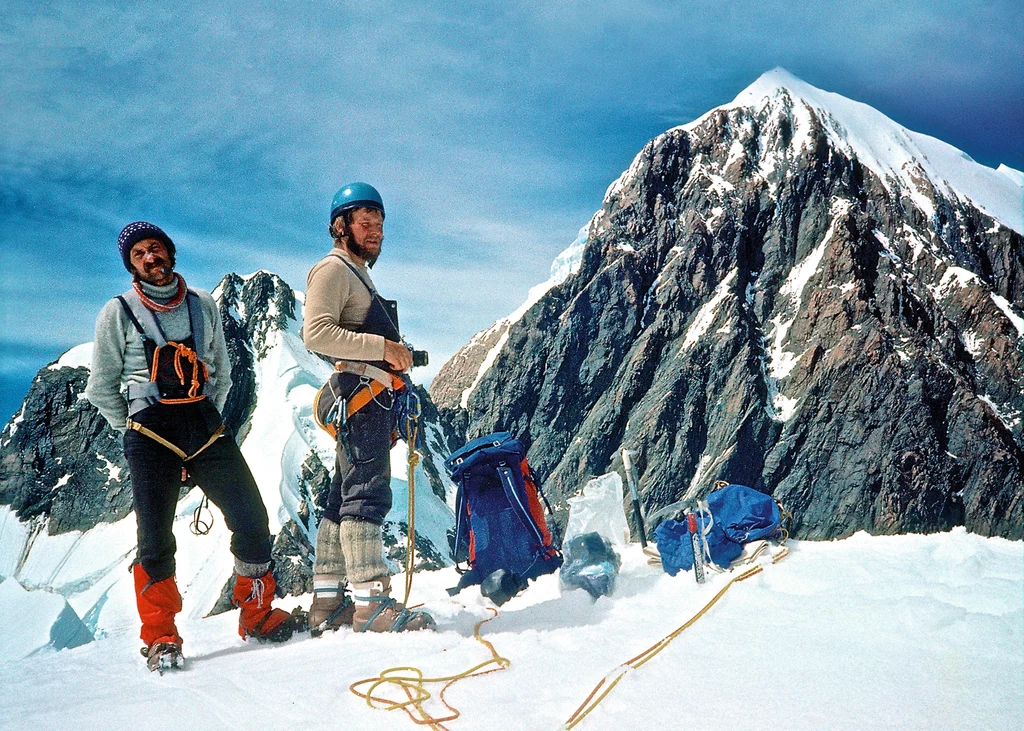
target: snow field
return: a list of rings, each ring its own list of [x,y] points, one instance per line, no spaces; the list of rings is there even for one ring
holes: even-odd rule
[[[862,534],[829,543],[791,542],[792,555],[749,580],[735,584],[709,612],[642,668],[629,672],[578,729],[617,729],[635,726],[639,719],[652,728],[752,728],[785,723],[786,728],[1018,729],[1024,677],[1024,543],[984,538],[957,529],[944,535],[872,537]],[[490,615],[475,587],[449,599],[443,590],[458,580],[453,569],[416,574],[411,604],[422,600],[438,621],[438,633],[360,636],[347,629],[313,640],[304,634],[281,646],[245,644],[235,635],[235,612],[207,619],[181,618],[188,670],[160,677],[145,671],[134,632],[110,636],[82,647],[0,664],[0,728],[63,727],[71,707],[80,729],[135,728],[139,719],[165,715],[188,727],[217,729],[242,727],[399,729],[415,727],[401,711],[373,710],[347,690],[350,684],[394,666],[416,666],[429,677],[464,671],[491,656],[472,636],[474,623]],[[511,664],[510,669],[456,683],[445,696],[461,713],[450,729],[558,729],[602,678],[688,620],[721,589],[730,575],[712,574],[708,584],[699,587],[688,572],[673,578],[647,563],[635,543],[627,548],[615,595],[594,600],[581,590],[561,594],[557,576],[545,576],[500,609],[498,618],[484,626],[483,634]]]

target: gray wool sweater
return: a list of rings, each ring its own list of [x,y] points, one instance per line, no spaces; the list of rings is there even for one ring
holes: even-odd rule
[[[97,317],[91,369],[85,395],[116,431],[125,432],[128,407],[125,391],[129,382],[147,382],[150,377],[142,336],[132,324],[119,301],[115,298],[106,303]],[[222,410],[231,386],[230,365],[220,314],[211,294],[197,289],[204,317],[205,359],[210,379],[203,390],[218,410]],[[183,302],[172,311],[154,313],[168,340],[181,341],[191,334],[187,303]],[[142,288],[146,295],[161,303],[167,303],[177,291],[177,283],[159,287],[142,282]]]

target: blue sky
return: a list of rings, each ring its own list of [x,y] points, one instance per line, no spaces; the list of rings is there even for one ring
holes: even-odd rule
[[[382,292],[400,300],[406,335],[438,365],[479,330],[517,307],[600,204],[605,190],[648,139],[730,100],[763,72],[779,65],[815,86],[866,102],[911,129],[940,137],[985,164],[1024,168],[1024,21],[1017,2],[774,2],[753,0],[513,3],[465,2],[94,2],[7,2],[0,24],[0,410],[9,415],[18,405],[36,369],[72,345],[91,339],[94,314],[129,281],[116,252],[116,235],[126,222],[146,218],[165,228],[179,246],[179,270],[196,286],[211,289],[226,271],[273,270],[301,290],[309,267],[327,250],[326,217],[332,195],[345,182],[364,179],[380,188],[388,208],[385,252],[373,274]]]

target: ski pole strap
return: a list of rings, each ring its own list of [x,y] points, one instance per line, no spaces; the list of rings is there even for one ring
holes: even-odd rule
[[[218,439],[224,435],[226,428],[222,423],[214,432],[207,442],[200,447],[195,453],[189,455],[171,442],[158,434],[128,417],[126,424],[127,428],[138,432],[167,448],[178,456],[184,461],[192,460],[209,447]]]

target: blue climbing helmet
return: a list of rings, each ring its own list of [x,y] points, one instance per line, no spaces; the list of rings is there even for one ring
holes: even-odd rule
[[[355,182],[342,187],[335,195],[332,201],[329,223],[333,224],[334,220],[345,211],[361,208],[369,208],[379,210],[383,217],[386,215],[382,199],[378,191],[371,185],[361,182]]]

